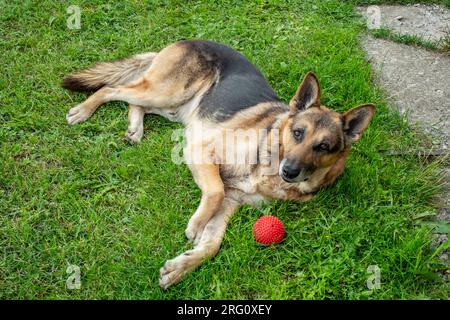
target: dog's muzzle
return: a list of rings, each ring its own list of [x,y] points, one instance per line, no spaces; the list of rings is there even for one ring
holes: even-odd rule
[[[315,169],[311,167],[307,167],[303,166],[293,165],[293,163],[286,158],[280,163],[279,170],[279,174],[284,181],[291,183],[297,183],[306,181],[310,178],[313,173]]]

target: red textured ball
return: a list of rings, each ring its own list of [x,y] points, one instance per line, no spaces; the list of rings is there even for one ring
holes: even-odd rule
[[[253,227],[253,231],[254,239],[258,242],[265,245],[270,245],[278,243],[282,241],[285,235],[285,230],[282,222],[277,217],[273,216],[263,216],[256,221]]]

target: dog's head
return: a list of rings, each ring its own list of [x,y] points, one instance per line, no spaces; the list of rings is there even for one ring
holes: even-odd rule
[[[360,105],[342,114],[331,110],[320,104],[320,90],[319,83],[315,75],[309,72],[305,77],[289,104],[290,108],[290,114],[282,133],[283,158],[279,168],[279,175],[287,182],[292,182],[296,183],[308,180],[316,170],[332,166],[347,152],[349,147],[361,138],[363,132],[368,125],[375,111],[375,106],[371,104]]]

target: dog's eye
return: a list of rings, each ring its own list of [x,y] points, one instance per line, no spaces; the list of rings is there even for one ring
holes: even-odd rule
[[[328,143],[323,142],[318,145],[318,149],[322,151],[328,151],[330,147]]]
[[[293,132],[294,137],[298,140],[302,138],[304,133],[304,130],[302,129],[295,129]]]

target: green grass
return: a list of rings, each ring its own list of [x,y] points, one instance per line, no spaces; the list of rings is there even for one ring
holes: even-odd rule
[[[430,50],[432,50],[449,54],[450,52],[450,36],[448,36],[438,42],[426,40],[420,37],[415,35],[403,34],[398,34],[393,32],[387,28],[383,27],[378,29],[367,30],[368,33],[377,38],[387,39],[388,40],[408,45],[413,45],[417,47],[421,47]]]
[[[418,136],[399,115],[388,108],[380,91],[371,82],[371,71],[358,44],[358,37],[365,27],[349,2],[337,1],[229,1],[225,2],[193,1],[150,2],[130,1],[113,4],[100,1],[14,1],[2,1],[0,17],[0,56],[2,63],[0,84],[0,298],[60,299],[178,299],[345,299],[448,298],[449,285],[435,275],[448,267],[439,263],[431,246],[431,231],[412,218],[435,210],[429,200],[439,189],[436,176],[437,164],[427,164],[413,157],[392,157],[378,151],[388,149],[414,149],[420,142]],[[313,70],[321,81],[323,103],[339,111],[366,102],[377,103],[377,114],[363,138],[354,148],[344,174],[332,188],[321,191],[315,199],[306,203],[273,202],[260,209],[244,207],[232,219],[220,252],[214,260],[206,262],[180,284],[164,291],[158,287],[158,270],[166,260],[189,248],[183,229],[199,202],[200,194],[186,166],[171,163],[172,131],[180,126],[157,116],[146,116],[143,142],[133,147],[122,140],[127,126],[125,103],[111,103],[99,109],[88,122],[72,127],[65,123],[67,109],[85,99],[85,95],[67,92],[58,86],[64,75],[101,60],[110,60],[141,52],[157,50],[179,39],[204,38],[226,43],[242,51],[259,67],[282,98],[288,102],[306,71]],[[282,244],[267,248],[256,245],[252,238],[252,224],[264,212],[279,216],[285,224],[288,236]],[[81,290],[66,290],[66,268],[70,263],[81,267]],[[66,7],[78,4],[82,10],[81,30],[68,30]],[[370,292],[366,286],[368,265],[378,265],[381,270],[381,289]]]
[[[447,52],[449,48],[448,44],[450,43],[448,39],[445,39],[439,42],[443,43],[438,43],[426,40],[414,35],[410,35],[406,34],[402,35],[394,33],[386,28],[382,28],[378,29],[370,30],[370,32],[373,36],[377,38],[381,38],[404,44],[417,46],[425,48],[431,50]]]

